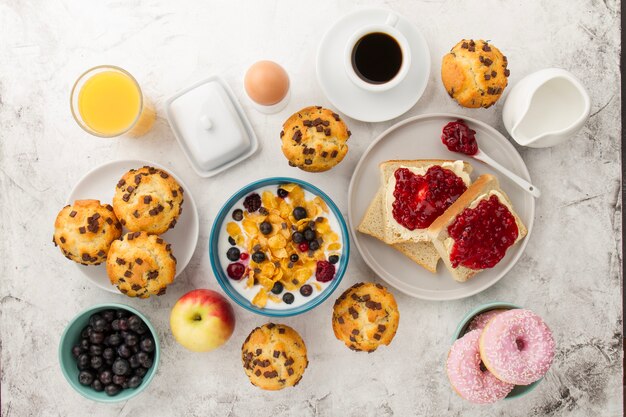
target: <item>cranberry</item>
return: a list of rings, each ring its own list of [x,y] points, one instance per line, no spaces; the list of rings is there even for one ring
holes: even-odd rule
[[[228,265],[227,269],[227,273],[230,278],[236,280],[240,280],[243,276],[245,272],[246,268],[243,264],[236,262]]]
[[[463,180],[451,171],[435,164],[423,175],[417,175],[406,168],[397,169],[394,174],[396,183],[393,195],[395,199],[392,206],[392,213],[395,220],[409,230],[422,229],[426,228],[463,194],[467,188]]]
[[[329,282],[334,278],[335,274],[335,266],[327,261],[318,261],[316,268],[316,280],[320,282]]]
[[[298,247],[301,252],[307,252],[309,248],[309,243],[307,242],[303,242],[299,244]]]
[[[240,254],[239,258],[240,260],[244,260],[248,259],[249,255],[249,254],[244,252]]]
[[[261,207],[262,203],[260,195],[256,193],[255,193],[248,195],[244,200],[243,204],[245,209],[250,213],[255,212]]]
[[[518,229],[515,219],[506,206],[502,204],[496,196],[492,196],[488,199],[482,200],[474,209],[466,208],[448,227],[448,232],[454,243],[450,255],[450,260],[454,268],[460,265],[472,269],[482,269],[494,267],[505,255],[507,249],[514,244],[518,236]]]
[[[468,155],[475,155],[478,151],[478,147],[475,135],[476,132],[468,127],[463,120],[460,119],[456,121],[448,123],[443,129],[441,139],[443,144],[445,144],[450,151],[461,153]]]

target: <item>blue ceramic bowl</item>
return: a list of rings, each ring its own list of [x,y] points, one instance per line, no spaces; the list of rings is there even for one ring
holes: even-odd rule
[[[137,310],[129,306],[115,303],[107,303],[93,306],[83,311],[73,318],[65,329],[61,337],[58,354],[61,369],[66,379],[73,389],[86,398],[95,401],[107,403],[112,403],[126,401],[142,392],[149,385],[157,371],[160,355],[160,348],[157,333],[147,318]],[[149,329],[155,341],[155,347],[153,364],[144,377],[140,386],[134,389],[129,388],[121,391],[116,396],[108,396],[104,391],[100,392],[95,391],[91,387],[81,385],[78,381],[78,376],[79,372],[76,361],[72,355],[71,351],[72,347],[80,341],[80,335],[83,329],[88,325],[89,317],[93,314],[108,309],[122,309],[138,316],[142,319]]]
[[[272,317],[284,317],[293,316],[304,313],[316,307],[328,298],[336,289],[344,276],[349,260],[350,247],[349,240],[349,235],[345,221],[340,211],[334,203],[326,194],[316,187],[304,181],[293,178],[283,177],[273,177],[250,183],[235,193],[224,205],[216,216],[210,235],[209,246],[209,252],[213,272],[218,282],[226,293],[235,303],[248,310],[257,314]],[[300,306],[288,309],[282,309],[260,308],[254,305],[234,288],[225,271],[227,265],[221,263],[218,245],[223,222],[228,220],[235,204],[244,197],[260,188],[268,186],[276,186],[290,183],[296,183],[305,190],[322,198],[330,210],[337,219],[341,229],[342,239],[342,255],[338,264],[335,277],[322,293],[308,302]],[[220,238],[227,239],[226,235]]]
[[[457,327],[452,339],[452,343],[464,335],[469,324],[474,317],[488,311],[498,309],[518,309],[522,307],[506,302],[490,302],[481,305],[473,309],[466,314]],[[535,389],[542,379],[538,380],[529,385],[516,385],[512,391],[505,398],[506,400],[519,398],[529,393]]]

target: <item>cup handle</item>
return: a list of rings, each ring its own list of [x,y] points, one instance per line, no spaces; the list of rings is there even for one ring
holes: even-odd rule
[[[397,14],[393,13],[389,13],[389,14],[384,24],[392,27],[395,27],[398,22],[399,18]]]

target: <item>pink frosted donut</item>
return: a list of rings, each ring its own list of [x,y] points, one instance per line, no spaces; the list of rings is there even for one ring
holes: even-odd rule
[[[489,371],[481,367],[481,361],[479,353],[479,339],[481,334],[481,330],[475,330],[466,334],[461,338],[456,340],[450,350],[446,364],[447,374],[453,389],[463,398],[473,403],[480,404],[493,403],[507,396],[514,386],[510,384],[503,382],[494,377]]]
[[[493,318],[497,315],[508,310],[502,309],[493,309],[495,310],[490,310],[473,317],[468,327],[468,332],[477,329],[481,330],[485,328],[486,324]]]
[[[479,343],[480,349],[480,355],[484,364],[491,373],[499,379],[517,385],[527,385],[538,380],[543,377],[550,367],[555,353],[555,343],[550,330],[541,318],[531,311],[522,309],[515,309],[501,313],[488,322],[482,333]]]

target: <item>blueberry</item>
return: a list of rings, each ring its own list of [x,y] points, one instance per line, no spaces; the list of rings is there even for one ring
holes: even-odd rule
[[[320,245],[318,241],[316,240],[312,240],[309,244],[309,248],[310,250],[315,251],[319,249],[320,247]]]
[[[229,248],[226,254],[227,258],[231,261],[238,261],[240,256],[240,250],[236,247],[232,247],[230,248]]]
[[[116,311],[116,318],[120,319],[121,318],[125,318],[129,316],[130,314],[128,311],[119,309],[121,310],[119,310]]]
[[[83,351],[79,345],[76,345],[72,347],[72,354],[74,358],[78,358],[81,354]]]
[[[96,379],[92,382],[91,387],[91,388],[98,392],[100,392],[104,390],[104,384],[99,380]]]
[[[139,341],[138,336],[134,333],[129,333],[125,338],[125,343],[126,345],[131,347],[137,345]]]
[[[264,221],[259,225],[259,229],[262,234],[267,235],[271,233],[273,229],[273,228],[270,222]]]
[[[243,211],[240,209],[235,209],[232,214],[232,218],[236,221],[240,221],[243,220]]]
[[[138,355],[137,353],[129,358],[129,361],[130,367],[134,369],[139,367],[141,366]]]
[[[91,368],[96,369],[98,369],[104,365],[104,361],[102,357],[100,356],[92,356],[90,360],[90,364]]]
[[[300,293],[304,296],[307,297],[311,295],[313,291],[311,285],[305,284],[307,285],[303,285],[300,289]]]
[[[112,333],[108,338],[108,345],[113,347],[118,346],[122,343],[122,337],[117,333]]]
[[[88,354],[84,353],[77,358],[77,366],[79,370],[84,370],[89,368],[90,366],[90,357]]]
[[[93,356],[101,356],[103,352],[103,350],[102,346],[98,345],[91,345],[89,349],[89,353]]]
[[[131,350],[130,349],[127,345],[122,344],[117,348],[117,352],[120,357],[123,358],[129,358],[132,354]]]
[[[252,260],[257,263],[262,263],[265,259],[266,257],[264,253],[259,251],[252,253]]]
[[[278,197],[283,198],[283,199],[287,197],[289,193],[285,189],[281,188],[279,188],[278,187],[277,192]]]
[[[96,314],[91,315],[89,319],[89,326],[93,327],[91,328],[95,327],[95,323],[102,318],[100,314],[96,313]]]
[[[300,220],[306,218],[307,216],[307,212],[305,208],[300,206],[296,207],[295,207],[292,214],[296,220]]]
[[[84,338],[88,338],[92,331],[92,327],[90,326],[88,326],[84,328],[81,333],[81,338],[86,339]]]
[[[107,369],[99,373],[99,379],[102,384],[107,385],[112,383],[113,373],[112,371]]]
[[[88,338],[86,338],[81,340],[80,345],[81,350],[86,351],[89,349],[90,343]]]
[[[120,392],[122,388],[118,385],[114,384],[110,384],[106,386],[105,385],[105,390],[106,394],[110,396],[114,396],[118,394]]]
[[[87,386],[91,385],[94,379],[94,377],[92,373],[88,371],[81,371],[78,376],[79,383],[82,385]]]
[[[117,385],[123,385],[126,381],[127,380],[126,376],[122,375],[113,375],[112,380],[113,383]],[[137,368],[140,369],[142,368]]]
[[[282,293],[283,289],[283,284],[279,282],[275,282],[271,290],[271,292],[275,294],[279,294]]]
[[[94,321],[93,327],[94,331],[99,332],[103,332],[109,329],[109,322],[108,322],[102,317],[100,317]]]
[[[147,339],[143,339],[140,343],[140,349],[145,352],[150,353],[154,351],[155,347],[154,341],[150,338],[145,338]]]
[[[119,323],[118,324],[119,330],[124,330],[124,331],[129,329],[128,324],[128,320],[125,318],[121,318],[123,319],[119,319]]]
[[[106,321],[110,323],[111,322],[115,319],[115,311],[113,310],[104,310],[106,311],[102,312],[102,316]]]
[[[112,371],[117,375],[125,375],[129,372],[130,368],[129,362],[128,361],[124,359],[119,358],[113,363],[112,367]]]
[[[140,326],[137,328],[136,332],[138,335],[142,335],[146,334],[149,330],[145,323],[142,322]]]
[[[137,316],[136,315],[132,315],[128,320],[128,325],[129,329],[135,332],[140,328],[143,323],[143,321]]]
[[[338,263],[339,259],[339,256],[335,255],[331,255],[328,259],[328,260],[331,264],[335,264]]]
[[[134,375],[141,377],[145,376],[146,375],[148,371],[146,368],[141,367],[134,369]]]
[[[228,240],[229,244],[233,246],[237,245],[236,244],[236,243],[235,239],[230,236],[229,235]]]
[[[115,358],[115,353],[114,349],[109,347],[103,350],[102,356],[105,361],[107,361]]]
[[[153,362],[152,358],[148,355],[146,353],[145,360],[144,357],[140,357],[141,365],[143,367],[147,369],[148,369],[152,366]],[[142,362],[141,359],[144,359]]]
[[[135,375],[128,380],[128,387],[131,388],[135,388],[139,386],[142,382],[142,377]]]
[[[111,326],[112,330],[117,331],[121,330],[120,329],[119,326],[119,319],[115,319],[111,322]]]
[[[290,261],[295,263],[296,262],[299,260],[299,256],[295,253],[290,256]]]
[[[287,304],[291,304],[294,302],[295,298],[293,294],[288,292],[284,294],[282,298],[285,303]]]
[[[306,241],[311,241],[315,239],[316,237],[316,233],[312,230],[308,228],[304,230],[304,237]]]
[[[294,243],[298,244],[303,242],[305,240],[304,235],[300,232],[294,232],[292,235],[292,239]]]

